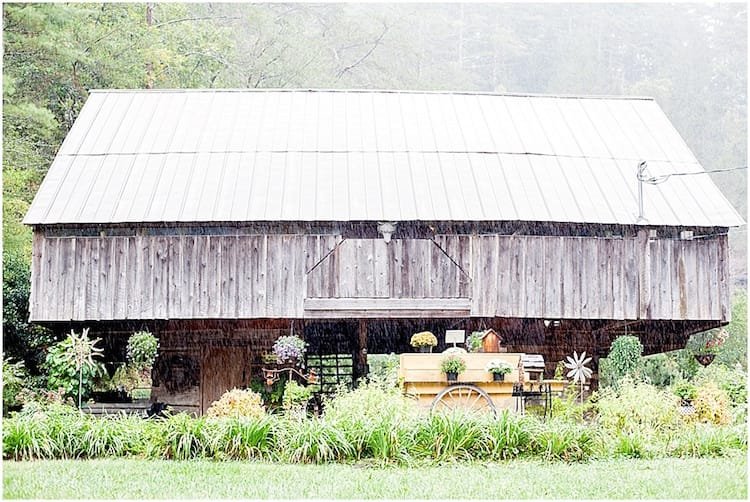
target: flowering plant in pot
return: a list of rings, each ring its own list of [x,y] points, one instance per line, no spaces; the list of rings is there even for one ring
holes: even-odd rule
[[[424,331],[412,335],[410,342],[410,346],[417,348],[421,352],[431,352],[432,348],[437,345],[437,339],[434,334],[428,331]]]
[[[441,371],[446,374],[447,380],[450,382],[454,382],[458,380],[458,375],[466,370],[466,365],[465,361],[461,358],[457,356],[449,356],[442,360],[441,365]]]
[[[694,334],[689,343],[692,347],[692,351],[696,360],[703,366],[708,366],[714,359],[728,338],[727,330],[721,329]]]
[[[277,364],[286,364],[290,363],[295,365],[300,361],[301,361],[306,351],[306,344],[300,337],[293,335],[279,337],[273,345],[273,352],[276,356]]]
[[[493,374],[493,381],[504,381],[505,375],[511,373],[512,369],[513,369],[511,365],[505,362],[498,359],[493,359],[486,364],[485,371]]]

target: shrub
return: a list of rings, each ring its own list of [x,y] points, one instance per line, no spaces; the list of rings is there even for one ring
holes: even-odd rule
[[[139,331],[129,337],[127,345],[127,358],[130,363],[139,369],[153,366],[157,353],[159,345],[158,339],[149,332],[145,331]]]
[[[725,391],[721,389],[713,382],[707,382],[700,386],[697,390],[696,396],[693,403],[696,411],[692,416],[694,420],[721,425],[726,425],[732,423],[732,417],[729,399]]]
[[[21,404],[18,398],[20,392],[24,386],[25,379],[27,377],[23,361],[13,362],[9,359],[3,359],[2,387],[3,399],[3,416],[7,413],[9,408]]]
[[[620,388],[616,390],[609,388],[601,391],[595,406],[599,421],[605,429],[616,432],[644,432],[670,430],[679,427],[681,420],[678,412],[679,398],[671,393],[658,389],[651,385],[626,378],[621,383]]]
[[[100,355],[103,350],[96,346],[99,339],[92,340],[88,339],[88,329],[84,329],[82,335],[77,335],[73,331],[62,341],[54,345],[49,349],[45,364],[48,374],[48,386],[52,389],[61,388],[68,397],[77,397],[79,403],[89,395],[93,388],[97,379],[104,374],[104,366],[93,358]]]
[[[382,354],[376,354],[368,355],[368,362],[370,366],[368,376],[368,380],[387,387],[396,387],[398,384],[398,371],[400,362],[397,354],[391,353],[386,355]]]
[[[697,389],[695,385],[690,382],[682,380],[676,383],[672,388],[673,393],[684,401],[691,401],[695,399],[697,395]]]
[[[244,390],[235,388],[224,393],[219,400],[212,403],[206,413],[207,417],[246,417],[257,418],[262,417],[265,413],[260,395],[248,389]]]
[[[297,410],[303,410],[313,393],[313,387],[308,387],[300,385],[295,380],[290,380],[286,382],[282,399],[282,405],[284,409],[288,411]]]

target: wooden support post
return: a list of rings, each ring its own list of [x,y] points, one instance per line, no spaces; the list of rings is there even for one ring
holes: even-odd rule
[[[360,318],[359,323],[357,342],[357,349],[355,365],[356,370],[355,373],[355,380],[367,375],[369,370],[367,362],[367,321]]]

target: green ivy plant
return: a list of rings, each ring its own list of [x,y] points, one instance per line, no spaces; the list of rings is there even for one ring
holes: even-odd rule
[[[156,357],[159,346],[158,339],[148,331],[139,331],[130,336],[127,345],[127,355],[128,361],[138,369],[152,367]]]
[[[82,402],[83,397],[88,395],[92,389],[96,380],[104,374],[104,366],[93,358],[102,356],[103,349],[96,346],[100,339],[91,340],[88,336],[88,327],[79,335],[72,330],[67,338],[51,347],[46,358],[45,365],[48,372],[48,386],[52,389],[62,389],[67,396],[77,396],[79,409]]]
[[[616,387],[621,380],[627,376],[634,376],[640,367],[643,351],[643,347],[638,337],[627,335],[616,337],[610,347],[610,351],[607,357],[608,361],[608,369],[611,375],[612,382]]]

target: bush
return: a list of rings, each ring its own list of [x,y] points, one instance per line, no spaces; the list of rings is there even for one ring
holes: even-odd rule
[[[696,398],[697,394],[697,387],[690,382],[682,380],[674,384],[671,391],[683,401],[691,402]]]
[[[7,414],[9,408],[17,406],[21,404],[18,398],[19,394],[23,388],[27,376],[23,361],[13,362],[9,359],[3,359],[2,385],[3,401],[3,415]]]
[[[598,421],[606,429],[617,433],[622,432],[642,432],[646,434],[666,430],[672,430],[680,426],[681,420],[678,412],[679,400],[677,396],[648,384],[625,378],[621,383],[620,388],[616,390],[610,388],[602,390],[594,407],[598,415]]]
[[[693,404],[696,412],[692,415],[693,419],[701,422],[712,423],[719,425],[729,425],[732,421],[732,416],[729,398],[726,393],[713,382],[708,382],[698,387]]]
[[[62,389],[65,395],[72,398],[78,398],[79,403],[87,398],[96,384],[97,379],[101,378],[105,373],[104,366],[93,359],[101,354],[102,350],[95,345],[100,339],[90,340],[88,336],[88,329],[84,329],[82,335],[77,335],[73,331],[62,341],[50,347],[45,363],[48,374],[48,387],[53,390]]]
[[[243,390],[235,388],[224,393],[219,400],[212,403],[206,413],[207,417],[242,417],[259,418],[265,415],[265,411],[262,405],[261,396],[249,389]]]
[[[153,366],[159,346],[158,339],[149,332],[145,331],[139,331],[129,337],[127,345],[127,358],[130,363],[137,368],[141,369]]]

